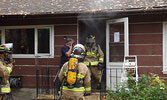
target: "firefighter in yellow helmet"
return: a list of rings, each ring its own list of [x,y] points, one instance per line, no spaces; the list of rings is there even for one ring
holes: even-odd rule
[[[87,36],[86,41],[85,47],[86,49],[86,53],[85,57],[84,62],[88,67],[95,78],[96,79],[97,89],[100,89],[101,83],[99,82],[100,80],[101,75],[101,71],[104,60],[104,54],[102,50],[101,49],[100,45],[98,45],[95,41],[95,36],[90,34],[90,35]]]
[[[11,55],[10,57],[11,53],[11,48],[9,48],[4,45],[0,45],[0,100],[5,100],[5,95],[11,92],[9,81],[9,78],[10,74],[12,71],[13,66],[11,62],[10,61],[11,57],[10,59]]]
[[[61,88],[62,88],[62,95],[61,100],[84,100],[84,93],[89,94],[90,94],[91,90],[91,79],[89,70],[87,66],[83,63],[82,62],[84,58],[85,53],[85,49],[83,45],[81,44],[76,44],[73,49],[71,57],[68,62],[65,63],[62,67],[58,77],[62,83],[63,84]]]

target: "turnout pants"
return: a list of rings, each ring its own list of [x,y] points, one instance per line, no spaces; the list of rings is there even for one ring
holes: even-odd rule
[[[61,100],[85,100],[83,94],[84,96],[84,92],[72,91],[68,90],[64,90],[63,89],[62,94]]]
[[[0,100],[5,100],[5,94],[0,94]]]
[[[90,66],[89,68],[91,72],[91,75],[92,73],[95,78],[96,82],[96,84],[100,84],[99,81],[101,76],[101,72],[98,68],[98,66]]]

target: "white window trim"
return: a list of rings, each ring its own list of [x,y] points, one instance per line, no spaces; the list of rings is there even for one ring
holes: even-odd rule
[[[163,72],[162,70],[163,74],[167,74],[167,22],[163,22]]]
[[[2,32],[2,38],[1,43],[4,44],[5,42],[5,29],[17,29],[30,28],[34,28],[35,30],[35,39],[34,43],[35,41],[34,47],[35,51],[34,53],[36,54],[14,54],[12,55],[14,59],[15,58],[37,58],[35,57],[42,58],[54,58],[54,25],[35,25],[31,26],[6,26],[0,27],[0,29]],[[38,50],[37,46],[38,48],[37,43],[38,45],[37,41],[38,43],[37,38],[37,29],[41,29],[42,28],[49,28],[50,30],[50,47],[49,45],[50,49],[50,54],[42,54],[44,53],[40,54],[39,52],[37,55],[37,48]]]

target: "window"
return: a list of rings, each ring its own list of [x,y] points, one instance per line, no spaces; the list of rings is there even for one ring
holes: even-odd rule
[[[6,43],[13,43],[13,57],[16,58],[33,58],[37,56],[44,58],[50,56],[48,57],[53,57],[54,55],[54,37],[53,26],[34,26],[30,27],[5,27],[1,29],[0,30],[0,34],[2,42],[1,44]]]

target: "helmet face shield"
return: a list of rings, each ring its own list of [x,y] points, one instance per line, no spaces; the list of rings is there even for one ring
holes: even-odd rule
[[[86,44],[88,47],[92,47],[95,40],[90,38],[89,38],[87,39],[86,40]]]
[[[78,48],[74,48],[73,53],[75,55],[83,55],[84,54],[84,50],[80,49],[82,48],[76,47]]]
[[[71,56],[80,60],[82,60],[84,57],[85,53],[85,49],[83,45],[79,44],[75,45],[73,49],[72,54]]]

